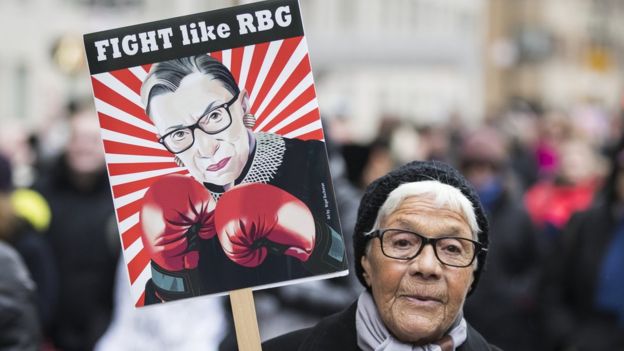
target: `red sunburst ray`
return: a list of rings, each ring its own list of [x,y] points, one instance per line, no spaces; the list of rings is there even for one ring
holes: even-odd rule
[[[170,162],[157,162],[135,163],[112,163],[108,164],[108,167],[110,176],[122,175],[150,171],[162,169],[173,168],[178,166],[172,161]]]
[[[100,112],[98,115],[100,123],[101,128],[104,129],[120,133],[146,140],[154,142],[158,141],[155,134],[152,132],[144,129],[132,124],[130,124]]]
[[[108,140],[103,140],[104,148],[107,154],[118,154],[135,155],[154,156],[158,156],[171,157],[171,153],[164,149],[159,149],[141,146]]]
[[[303,37],[297,37],[284,40],[281,45],[273,63],[257,95],[254,100],[251,110],[254,114],[262,103],[273,84],[285,66],[297,47],[302,38]]]
[[[120,207],[117,210],[117,214],[119,222],[121,222],[126,219],[138,212],[142,203],[141,201],[137,200]]]
[[[129,114],[146,122],[151,123],[150,119],[145,114],[144,109],[127,99],[123,96],[110,88],[93,77],[91,79],[93,88],[94,96],[99,99]]]
[[[131,284],[133,284],[141,273],[147,266],[150,260],[150,257],[146,250],[140,250],[134,258],[127,264]]]
[[[112,186],[112,189],[114,198],[118,198],[122,196],[127,195],[136,191],[147,188],[153,184],[156,180],[163,175],[158,175],[160,176],[156,176],[138,180],[124,183]],[[189,171],[183,170],[183,171],[172,172],[169,174],[185,174]]]
[[[209,55],[219,61],[222,62],[222,58],[223,52],[221,51],[214,51],[216,52],[211,52]]]
[[[284,100],[288,94],[292,92],[295,87],[303,80],[310,71],[310,67],[308,57],[306,54],[303,60],[299,63],[291,75],[287,79],[275,95],[272,100],[267,106],[262,116],[257,116],[257,125],[261,124],[264,119]],[[274,118],[268,125],[274,124],[274,122],[279,122],[278,118]]]
[[[277,131],[278,134],[283,135],[287,134],[313,122],[319,119],[318,109],[314,109],[299,118],[295,121],[291,123]]]
[[[124,250],[126,249],[133,243],[141,237],[142,233],[142,231],[140,227],[140,223],[138,223],[133,226],[121,234],[122,245],[123,245]]]
[[[145,292],[143,289],[143,293],[142,291],[141,295],[135,304],[135,307],[139,307],[144,306],[145,302]]]
[[[268,49],[270,43],[267,42],[255,45],[254,50],[245,85],[245,89],[249,94],[252,91],[260,70]]]
[[[266,125],[263,129],[268,131],[280,122],[297,111],[301,107],[308,103],[316,97],[314,87],[310,86],[305,90],[285,108],[270,122]]]
[[[297,139],[304,140],[323,140],[324,138],[323,130],[321,129],[317,129],[301,135],[297,136]]]
[[[142,83],[135,75],[127,69],[122,69],[108,72],[115,78],[125,85],[138,95],[140,96],[140,91]]]
[[[242,67],[242,61],[244,49],[244,47],[237,47],[239,48],[235,48],[231,49],[231,65],[230,70],[233,76],[237,82],[240,80],[240,75]]]

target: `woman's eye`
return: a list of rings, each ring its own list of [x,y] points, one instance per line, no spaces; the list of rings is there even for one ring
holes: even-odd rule
[[[398,239],[393,242],[393,246],[396,248],[408,248],[413,246],[413,244],[411,241],[404,239]]]
[[[211,122],[218,122],[222,119],[223,115],[221,111],[221,109],[217,109],[217,110],[210,112],[208,116],[208,120]]]
[[[178,130],[180,131],[176,131],[171,134],[171,137],[174,141],[178,141],[184,139],[188,134],[188,132],[184,130]]]
[[[456,254],[462,253],[463,250],[462,249],[459,245],[447,245],[443,247],[443,249],[444,251],[449,253]]]

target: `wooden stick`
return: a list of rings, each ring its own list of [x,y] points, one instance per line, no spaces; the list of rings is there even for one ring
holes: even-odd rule
[[[261,351],[261,344],[254,303],[252,290],[248,288],[232,291],[229,293],[232,308],[239,351]]]

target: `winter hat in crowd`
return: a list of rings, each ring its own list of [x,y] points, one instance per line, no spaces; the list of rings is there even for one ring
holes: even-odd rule
[[[355,263],[356,275],[362,284],[367,287],[363,274],[361,262],[368,240],[364,235],[372,229],[379,210],[391,192],[402,184],[407,183],[431,180],[435,180],[458,189],[472,203],[480,231],[478,235],[478,241],[487,247],[489,230],[488,222],[481,203],[474,189],[459,172],[447,164],[437,161],[415,161],[404,165],[377,179],[368,186],[361,200],[353,235]],[[470,294],[477,285],[479,278],[485,264],[487,252],[481,249],[477,257],[478,265],[474,273],[474,280],[470,290]]]

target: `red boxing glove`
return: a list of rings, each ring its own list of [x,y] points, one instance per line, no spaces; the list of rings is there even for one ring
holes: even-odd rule
[[[204,239],[210,239],[216,234],[213,221],[215,202],[208,191],[200,184],[192,178],[181,175],[169,175],[159,178],[146,192],[140,212],[140,219],[143,245],[148,251],[152,260],[163,269],[170,271],[177,271],[197,268],[199,257],[197,245],[197,237]]]
[[[304,262],[308,260],[315,246],[315,225],[313,217],[307,205],[289,193],[275,186],[259,183],[251,183],[237,186],[224,193],[219,200],[215,215],[215,224],[218,237],[226,255],[233,261],[245,267],[255,267],[261,264],[266,257],[267,251],[292,256]]]

